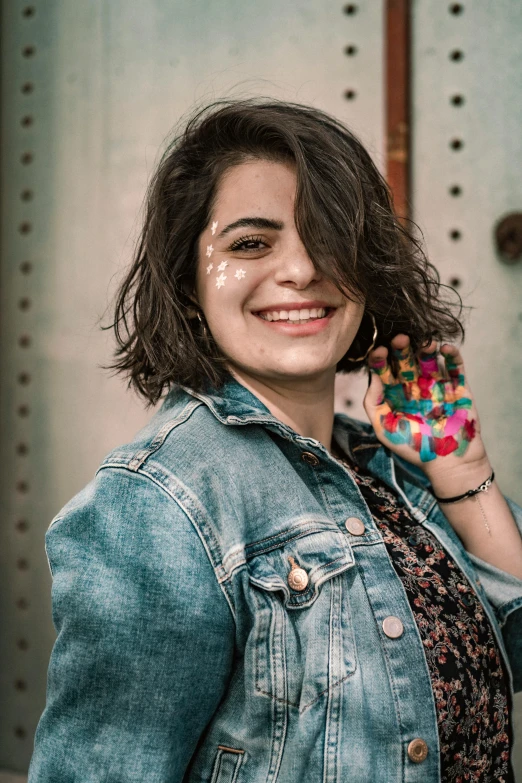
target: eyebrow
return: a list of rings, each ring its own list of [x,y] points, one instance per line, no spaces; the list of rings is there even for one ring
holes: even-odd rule
[[[226,226],[219,234],[217,238],[219,239],[225,236],[236,228],[245,228],[250,227],[258,229],[270,229],[280,231],[284,228],[284,223],[280,221],[270,219],[261,217],[243,217]]]

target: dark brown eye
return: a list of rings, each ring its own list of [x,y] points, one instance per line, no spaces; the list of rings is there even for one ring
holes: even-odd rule
[[[230,246],[229,250],[232,251],[255,252],[263,249],[268,246],[261,237],[252,237],[242,237],[238,239]]]

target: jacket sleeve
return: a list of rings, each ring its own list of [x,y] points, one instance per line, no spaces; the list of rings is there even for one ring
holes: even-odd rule
[[[199,739],[221,700],[230,674],[234,643],[234,622],[228,601],[219,585],[204,546],[187,515],[166,491],[146,476],[119,468],[106,468],[65,507],[64,514],[55,519],[46,534],[46,550],[53,578],[52,596],[53,620],[57,633],[48,670],[46,707],[38,723],[28,783],[158,783],[180,783]]]
[[[486,562],[467,551],[468,555],[481,582],[489,601],[493,607],[501,628],[513,675],[515,692],[522,691],[522,580]],[[506,497],[507,502],[512,512],[519,530],[522,536],[522,508]]]

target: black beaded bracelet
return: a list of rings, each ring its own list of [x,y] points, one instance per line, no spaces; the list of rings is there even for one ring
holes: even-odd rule
[[[434,495],[435,499],[440,503],[454,503],[461,500],[471,497],[481,492],[486,492],[491,485],[494,479],[494,470],[491,475],[485,482],[480,485],[475,489],[470,490],[465,493],[461,495],[449,498],[440,498]]]

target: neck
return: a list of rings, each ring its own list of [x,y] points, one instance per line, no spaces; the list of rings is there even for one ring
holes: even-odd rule
[[[317,378],[302,380],[288,379],[268,379],[251,376],[236,368],[229,368],[235,379],[256,396],[270,411],[272,415],[301,435],[318,441],[329,450],[331,449],[334,414],[334,401],[335,367]]]

